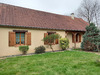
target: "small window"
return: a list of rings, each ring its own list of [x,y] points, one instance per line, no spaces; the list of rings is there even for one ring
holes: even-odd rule
[[[52,34],[58,34],[55,32],[46,32],[48,33],[44,33],[44,37],[45,37]],[[55,44],[59,44],[59,42],[57,38],[53,43],[53,46]],[[45,45],[49,44],[47,43],[49,42],[44,42]]]
[[[48,35],[55,34],[55,32],[48,32]],[[54,45],[54,40],[53,43]]]
[[[25,33],[22,33],[16,32],[16,44],[25,44]]]
[[[57,32],[48,32],[48,35],[55,34]]]

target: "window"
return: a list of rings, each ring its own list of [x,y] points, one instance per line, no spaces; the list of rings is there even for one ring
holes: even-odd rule
[[[13,46],[26,45],[31,45],[31,32],[26,31],[22,30],[13,30],[13,32],[9,32],[9,46]]]
[[[48,32],[48,35],[55,34],[55,32]],[[54,40],[53,43],[54,45]]]
[[[44,33],[44,37],[45,37],[52,34],[58,34],[55,32],[46,32],[48,33]],[[59,40],[57,39],[56,39],[53,44],[59,44]],[[45,42],[44,41],[44,45],[47,45],[49,43]]]
[[[48,32],[47,31],[48,35],[55,34],[57,32]]]
[[[16,36],[16,44],[25,44],[25,33],[18,33],[17,31]]]
[[[72,41],[73,43],[77,42],[81,42],[81,34],[77,33],[76,35],[72,34]]]

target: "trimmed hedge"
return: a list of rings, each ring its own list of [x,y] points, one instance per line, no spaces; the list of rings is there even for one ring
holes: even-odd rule
[[[45,53],[45,49],[46,50],[44,46],[40,46],[35,48],[35,52],[36,54]]]

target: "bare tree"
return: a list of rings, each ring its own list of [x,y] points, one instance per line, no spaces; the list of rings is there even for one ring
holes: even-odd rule
[[[94,20],[96,25],[99,25],[100,23],[100,6],[99,1],[96,1],[94,7],[95,5],[94,10],[95,8],[94,13]]]
[[[83,0],[82,4],[81,5],[78,9],[77,12],[77,16],[84,19],[85,20],[89,23],[93,22],[94,23],[97,25],[99,25],[100,23],[99,24],[100,18],[100,4],[99,0]]]

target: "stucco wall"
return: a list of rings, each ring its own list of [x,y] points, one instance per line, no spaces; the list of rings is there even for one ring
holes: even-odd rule
[[[44,45],[44,42],[40,40],[42,40],[44,36],[44,33],[47,33],[47,31],[53,31],[59,34],[61,35],[59,36],[62,36],[64,38],[66,34],[65,31],[61,31],[51,30],[43,30],[29,29],[15,28],[5,28],[1,27],[0,30],[0,57],[3,56],[14,55],[21,54],[21,51],[20,53],[19,48],[14,46],[15,47],[9,47],[9,32],[12,32],[14,30],[28,30],[28,32],[31,32],[31,46],[29,46],[29,50],[28,53],[34,53],[34,48],[41,45]],[[70,41],[70,48],[74,47],[74,44],[72,42],[72,34],[70,33],[69,32],[68,36],[67,36]],[[59,45],[58,43],[57,45],[55,45],[53,46],[54,50],[61,50],[60,46]],[[47,51],[51,51],[51,49],[47,46],[45,44],[46,50]],[[80,43],[77,43],[77,47],[80,47]]]

